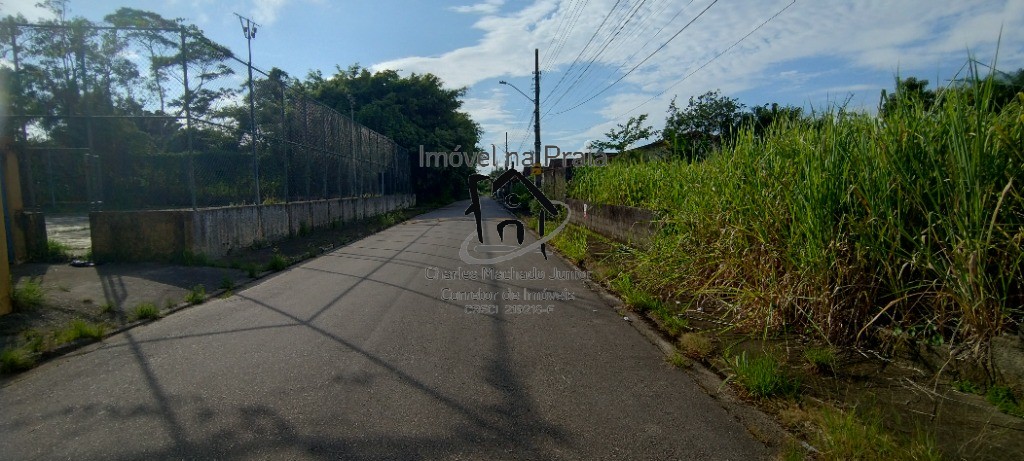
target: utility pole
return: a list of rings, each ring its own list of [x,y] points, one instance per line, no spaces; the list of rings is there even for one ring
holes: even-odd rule
[[[540,166],[541,144],[540,115],[540,77],[541,73],[539,67],[539,49],[535,49],[535,76],[534,81],[535,92],[534,103],[535,107],[534,114],[535,125],[534,129],[535,133],[535,166]]]
[[[541,153],[540,120],[540,84],[539,49],[535,49],[534,95],[532,99],[525,93],[510,83],[503,80],[499,81],[499,84],[508,85],[517,91],[529,100],[534,103],[534,122],[535,140],[534,163],[533,167],[540,167],[541,163],[540,159]],[[541,210],[538,222],[540,237],[544,236],[546,212]],[[535,185],[540,187],[542,176],[534,179]],[[546,248],[545,244],[541,244],[541,252],[546,257]]]
[[[540,108],[540,78],[541,74],[539,66],[539,49],[535,48],[535,66],[534,79],[535,95],[534,99],[535,107],[534,115],[535,123],[535,166],[540,167],[541,163],[540,157],[541,153]],[[538,222],[539,230],[539,234],[542,238],[545,233],[545,228],[546,214],[545,210],[541,209]],[[535,180],[535,184],[540,188],[542,184],[543,175],[539,175]],[[545,258],[547,258],[545,245],[541,244],[541,251]]]
[[[259,166],[257,150],[257,131],[254,106],[254,99],[251,44],[251,40],[255,38],[256,32],[259,25],[248,18],[235,13],[239,19],[244,35],[247,40],[248,56],[247,68],[248,70],[248,83],[249,99],[251,148],[252,152],[253,166],[254,192],[255,205],[261,205],[259,178]]]

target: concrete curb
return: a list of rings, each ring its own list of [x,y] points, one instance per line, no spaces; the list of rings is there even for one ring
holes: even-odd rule
[[[772,457],[777,457],[787,441],[796,441],[795,437],[783,428],[772,416],[745,402],[737,395],[731,389],[715,370],[710,369],[702,363],[691,361],[692,365],[681,369],[706,393],[715,400],[756,439],[766,445],[772,452]],[[663,336],[648,316],[639,314],[628,308],[623,301],[602,284],[593,280],[586,280],[584,284],[599,295],[605,303],[622,316],[629,316],[631,326],[662,352],[668,360],[678,352],[677,348]],[[567,258],[552,245],[548,245],[553,253],[570,267],[579,267]],[[531,228],[534,237],[539,237]]]

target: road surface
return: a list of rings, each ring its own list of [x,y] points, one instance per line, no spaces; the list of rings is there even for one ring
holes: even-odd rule
[[[476,244],[474,217],[462,214],[469,202],[461,202],[414,219],[294,267],[232,296],[188,309],[21,374],[0,388],[0,459],[665,459],[759,459],[769,451],[680,371],[666,364],[660,351],[619,316],[601,296],[577,280],[550,280],[554,270],[572,271],[561,259],[536,252],[485,267],[462,262],[458,248],[469,235]],[[509,216],[493,202],[483,201],[485,244],[472,254],[480,258],[517,248],[514,227],[506,228],[505,242],[498,242],[495,225]],[[546,290],[567,298],[538,302],[500,300],[500,293]],[[497,302],[450,300],[458,293],[499,293]],[[526,280],[535,270],[546,272],[544,280]],[[516,280],[491,280],[505,275]]]

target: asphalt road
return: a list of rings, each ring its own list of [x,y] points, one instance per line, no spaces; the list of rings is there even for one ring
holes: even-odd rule
[[[0,459],[20,459],[754,459],[768,457],[768,450],[695,385],[686,374],[666,364],[659,350],[621,318],[606,300],[577,280],[550,280],[554,270],[572,270],[553,254],[546,260],[535,251],[509,261],[483,266],[462,262],[458,248],[470,234],[475,244],[475,223],[462,202],[419,217],[278,274],[231,297],[188,309],[26,372],[0,388]],[[485,244],[471,255],[482,258],[518,248],[513,227],[506,228],[505,247],[497,238],[495,224],[510,217],[494,203],[484,200]],[[501,292],[572,292],[574,300],[504,301]],[[544,270],[545,280],[492,280],[488,267],[505,276],[513,266],[518,276]],[[497,302],[445,300],[452,294],[478,291],[499,294]],[[518,311],[516,305],[542,306]]]

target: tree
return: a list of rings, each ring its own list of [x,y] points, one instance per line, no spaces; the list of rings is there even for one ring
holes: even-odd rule
[[[909,110],[918,107],[925,111],[929,110],[936,101],[936,93],[932,90],[927,90],[929,80],[912,77],[904,79],[897,78],[894,92],[889,94],[883,89],[879,109],[879,114],[883,119],[901,110]]]
[[[669,106],[665,129],[663,131],[664,139],[672,146],[673,152],[691,160],[705,157],[710,151],[730,141],[741,124],[743,105],[736,99],[723,96],[716,89],[696,97],[690,97],[687,107],[679,109],[674,98]]]
[[[765,136],[771,127],[776,124],[783,121],[792,122],[800,120],[803,112],[803,108],[788,105],[786,106],[780,106],[776,103],[769,104],[751,107],[750,111],[742,114],[742,126],[749,127],[754,131],[755,136],[761,137]]]
[[[603,150],[612,150],[616,152],[623,152],[638,141],[650,138],[660,134],[660,130],[653,130],[653,126],[643,126],[649,114],[643,114],[637,117],[630,117],[626,124],[617,124],[617,129],[612,129],[605,134],[607,141],[592,141],[591,147]]]
[[[349,114],[351,95],[356,121],[388,137],[408,150],[413,166],[413,186],[419,200],[426,202],[463,197],[468,194],[467,178],[476,171],[472,166],[441,168],[419,167],[418,150],[421,145],[425,150],[435,152],[468,151],[476,149],[480,141],[481,129],[461,108],[466,88],[446,89],[438,77],[431,74],[412,74],[404,78],[391,69],[373,73],[357,64],[345,69],[339,68],[334,76],[325,79],[320,72],[311,73],[302,84],[312,97],[344,114]]]

